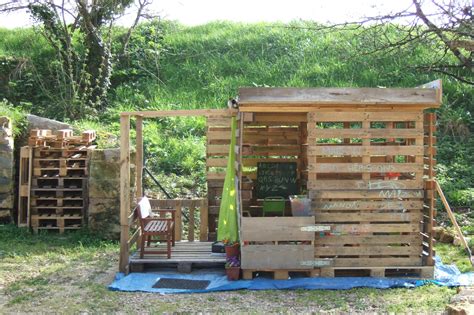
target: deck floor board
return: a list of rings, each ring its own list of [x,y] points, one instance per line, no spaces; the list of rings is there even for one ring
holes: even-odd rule
[[[213,254],[211,253],[212,242],[176,242],[176,245],[172,248],[170,260],[167,258],[166,254],[147,254],[147,251],[154,250],[165,250],[167,244],[160,244],[156,247],[152,248],[146,248],[144,258],[140,260],[139,251],[134,252],[130,257],[130,264],[153,264],[157,265],[186,263],[199,264],[224,264],[226,260],[225,255]]]

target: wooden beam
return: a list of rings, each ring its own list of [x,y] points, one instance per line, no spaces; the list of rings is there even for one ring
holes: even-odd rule
[[[208,214],[208,201],[207,199],[204,199],[200,200],[200,240],[201,242],[208,241],[208,219],[209,221]]]
[[[144,118],[173,117],[184,116],[204,116],[209,117],[207,116],[220,117],[226,117],[236,115],[237,110],[223,109],[200,109],[196,110],[168,110],[146,111],[122,112],[121,115],[124,116],[141,116]]]
[[[442,90],[443,92],[442,85],[442,81],[443,80],[440,79],[436,80],[429,82],[417,87],[418,88],[428,89],[432,89],[436,90],[436,96],[437,100],[441,105],[442,101]]]
[[[420,105],[431,107],[440,107],[440,102],[435,89],[410,88],[239,88],[239,107],[250,107],[256,105],[264,105],[272,107],[291,105],[371,105],[377,106],[384,105],[395,105],[405,107]]]
[[[135,161],[136,169],[136,195],[138,201],[143,195],[142,179],[143,177],[143,116],[137,116],[136,119],[136,157]]]
[[[121,115],[120,120],[120,221],[121,225],[120,250],[119,271],[126,273],[128,268],[129,252],[128,248],[129,232],[129,224],[128,219],[130,208],[130,117],[126,115]]]
[[[435,182],[436,190],[447,212],[448,216],[450,219],[461,242],[463,246],[468,252],[472,263],[472,253],[471,253],[469,245],[464,237],[463,233],[462,232],[450,207],[438,182],[436,180]]]

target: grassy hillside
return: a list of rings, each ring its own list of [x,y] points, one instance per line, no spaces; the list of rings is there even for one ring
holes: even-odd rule
[[[162,109],[224,108],[228,98],[236,95],[238,87],[248,86],[337,87],[413,87],[438,78],[444,79],[444,104],[440,110],[439,141],[439,176],[453,204],[460,206],[471,206],[474,199],[473,171],[474,141],[469,135],[473,128],[471,114],[474,104],[474,89],[450,78],[418,71],[416,66],[434,59],[431,48],[435,43],[423,43],[398,50],[371,55],[363,54],[371,41],[377,40],[357,31],[330,33],[317,32],[310,29],[311,23],[275,24],[244,24],[217,22],[195,27],[187,27],[169,22],[140,24],[130,43],[130,56],[116,60],[108,109],[97,117],[73,123],[80,128],[93,128],[99,130],[101,146],[117,146],[118,114],[122,110]],[[6,98],[15,106],[24,110],[49,117],[67,120],[61,109],[50,101],[55,88],[54,71],[55,56],[45,40],[32,29],[0,30],[0,99]],[[202,118],[183,118],[179,119],[162,119],[147,122],[145,130],[148,164],[156,173],[169,174],[161,177],[167,186],[181,194],[202,194],[204,179],[204,133],[205,123]],[[116,29],[113,45],[118,46],[122,30]],[[176,188],[171,188],[174,182],[179,182]],[[177,177],[169,177],[172,172]]]

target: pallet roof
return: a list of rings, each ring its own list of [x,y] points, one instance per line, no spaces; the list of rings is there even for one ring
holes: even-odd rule
[[[353,107],[357,108],[364,107],[371,108],[382,107],[389,107],[393,109],[405,109],[414,107],[419,108],[438,108],[441,104],[441,85],[435,83],[415,88],[239,88],[239,111],[265,112],[269,111],[276,112],[280,111],[287,112],[302,112],[309,111],[323,107]]]

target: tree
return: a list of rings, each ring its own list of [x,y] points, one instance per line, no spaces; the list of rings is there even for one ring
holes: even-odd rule
[[[56,91],[47,91],[51,101],[62,108],[65,117],[72,119],[95,116],[105,109],[113,67],[112,40],[112,30],[118,18],[122,17],[126,9],[135,6],[135,19],[123,38],[123,43],[121,51],[114,52],[119,56],[126,54],[129,40],[140,19],[149,15],[147,8],[152,0],[66,0],[59,1],[49,0],[30,0],[25,2],[11,1],[0,3],[0,12],[8,12],[18,10],[28,10],[39,26],[38,30],[47,40],[55,51],[56,59],[51,65],[55,79]]]
[[[411,5],[404,10],[392,13],[364,18],[360,20],[338,24],[318,26],[312,28],[321,31],[333,31],[360,30],[359,37],[364,45],[361,49],[361,53],[365,54],[388,53],[419,44],[426,44],[432,47],[433,58],[429,63],[416,65],[419,70],[442,73],[467,84],[474,85],[473,73],[474,69],[473,57],[474,51],[474,21],[471,0],[412,0]]]

